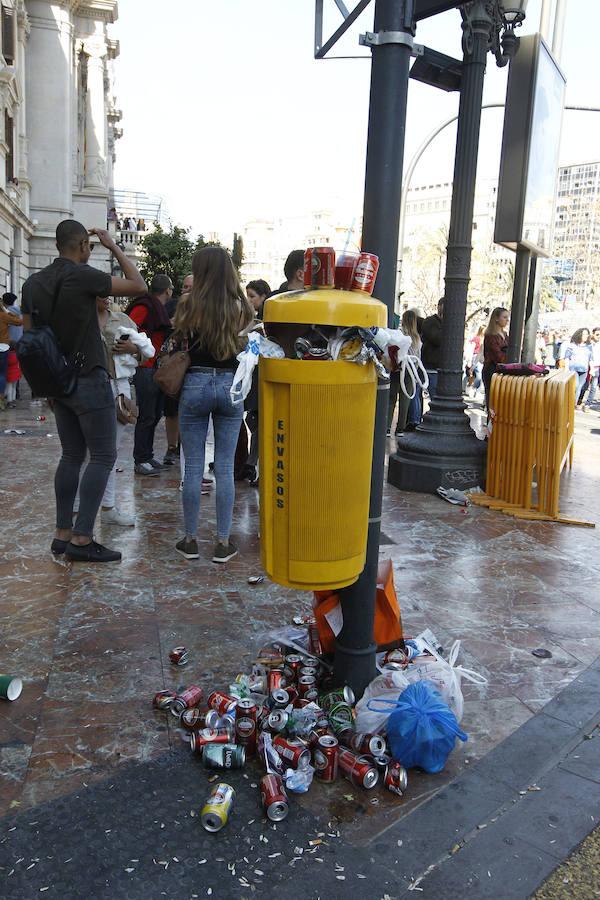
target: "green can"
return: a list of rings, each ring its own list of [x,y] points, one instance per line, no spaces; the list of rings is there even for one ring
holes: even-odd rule
[[[6,675],[0,675],[0,698],[12,701],[18,698],[22,691],[22,680],[17,677]]]
[[[355,696],[351,688],[347,685],[330,690],[319,696],[319,704],[322,709],[327,712],[337,703],[344,703],[350,706],[354,706],[355,702]]]
[[[331,706],[327,713],[327,717],[331,726],[336,732],[346,727],[354,725],[354,713],[351,707],[346,702],[338,702]]]
[[[242,768],[245,764],[245,751],[244,747],[233,744],[216,744],[212,743],[204,745],[203,752],[203,759],[204,765],[208,768],[218,768],[231,769]]]

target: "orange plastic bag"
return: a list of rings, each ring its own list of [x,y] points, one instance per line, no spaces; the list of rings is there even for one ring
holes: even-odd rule
[[[380,650],[390,649],[399,645],[403,637],[401,614],[393,581],[393,568],[391,559],[379,561],[373,637]],[[335,638],[341,629],[343,622],[339,594],[327,590],[314,592],[313,609],[315,616],[321,644],[324,652],[333,653]]]

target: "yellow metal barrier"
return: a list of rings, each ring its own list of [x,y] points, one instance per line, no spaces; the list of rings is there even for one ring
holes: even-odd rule
[[[545,376],[528,376],[494,375],[491,383],[489,404],[491,424],[491,433],[488,440],[487,473],[486,480],[487,494],[469,494],[472,503],[494,508],[514,517],[552,521],[594,527],[594,523],[580,522],[559,516],[560,474],[568,461],[572,468],[573,452],[575,397],[575,375],[568,370],[558,369]],[[534,481],[537,481],[537,503],[532,500]]]

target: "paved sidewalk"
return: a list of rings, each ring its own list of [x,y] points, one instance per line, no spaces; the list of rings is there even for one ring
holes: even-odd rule
[[[258,492],[245,484],[238,486],[234,524],[240,555],[222,568],[210,563],[214,525],[214,497],[206,498],[200,560],[189,563],[174,553],[173,544],[181,535],[181,509],[176,470],[148,480],[132,475],[130,434],[120,454],[124,471],[117,476],[117,503],[137,516],[136,529],[99,528],[100,539],[123,550],[123,563],[106,566],[57,564],[48,553],[53,515],[52,477],[58,451],[53,417],[46,409],[26,406],[2,415],[0,433],[5,476],[0,489],[10,522],[0,570],[0,671],[22,676],[26,685],[19,701],[0,705],[0,815],[4,814],[0,866],[12,874],[11,890],[29,891],[46,855],[61,860],[52,879],[74,878],[65,859],[82,860],[81,834],[96,842],[99,833],[120,835],[114,845],[94,844],[84,872],[101,896],[138,896],[138,885],[151,885],[163,865],[135,874],[133,884],[118,881],[140,842],[153,859],[169,861],[181,839],[185,871],[196,872],[197,854],[232,860],[241,845],[255,846],[265,885],[277,884],[278,857],[269,858],[255,828],[268,835],[250,784],[260,773],[239,776],[241,789],[230,828],[217,837],[204,834],[191,810],[199,811],[207,789],[205,773],[182,745],[167,716],[150,709],[154,691],[194,682],[223,689],[252,656],[262,634],[310,608],[310,595],[270,584],[248,586],[247,577],[260,572],[257,532]],[[306,866],[321,897],[347,888],[334,866],[326,877],[327,859],[366,875],[373,898],[406,888],[435,862],[436,868],[417,887],[443,872],[446,878],[476,851],[484,862],[497,856],[488,836],[503,830],[490,821],[506,804],[522,810],[553,791],[518,793],[555,769],[600,719],[575,722],[547,710],[571,689],[594,697],[595,660],[600,654],[599,530],[517,520],[483,508],[460,509],[432,496],[400,493],[385,486],[382,554],[392,558],[406,635],[430,626],[447,649],[461,638],[461,662],[489,679],[483,688],[464,682],[466,744],[457,746],[443,772],[435,776],[410,771],[408,791],[401,800],[384,791],[360,792],[341,779],[328,790],[319,785],[298,798],[275,844],[293,875],[288,852],[301,845],[308,862],[321,851],[306,839],[324,840],[323,863]],[[561,509],[566,515],[595,522],[600,496],[597,479],[599,416],[577,414],[574,470],[563,474]],[[579,842],[569,833],[557,850],[530,843],[552,866]],[[192,660],[183,672],[168,665],[168,650],[184,642]],[[408,839],[419,832],[420,816],[434,832],[426,853]],[[172,862],[166,871],[167,897],[175,889],[169,879],[184,867]],[[393,841],[403,840],[392,875],[389,871]],[[38,860],[20,882],[28,850]],[[530,651],[542,647],[552,652],[549,659],[535,658]],[[42,842],[28,822],[45,822]],[[165,832],[185,809],[186,824]],[[589,796],[597,803],[596,782],[587,779]],[[450,850],[465,841],[464,848],[440,865]],[[476,805],[467,817],[462,796]],[[26,432],[22,435],[3,434],[10,426]],[[511,734],[521,742],[509,753]],[[56,834],[56,854],[48,848]],[[581,746],[598,747],[596,738]]]

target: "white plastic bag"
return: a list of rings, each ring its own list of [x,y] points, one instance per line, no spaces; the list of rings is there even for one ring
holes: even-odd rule
[[[487,679],[474,671],[455,665],[460,648],[460,639],[453,644],[447,661],[439,655],[432,645],[424,642],[431,656],[421,656],[414,659],[403,673],[409,683],[425,680],[431,681],[440,692],[443,698],[454,714],[459,723],[462,719],[464,708],[464,701],[461,686],[461,678],[464,677],[476,684],[482,685],[487,684]]]
[[[383,729],[389,716],[394,708],[393,704],[386,710],[370,710],[367,705],[371,699],[396,701],[401,693],[409,684],[404,672],[398,669],[386,669],[367,686],[362,698],[356,703],[356,720],[355,727],[357,732],[366,733],[376,733]]]
[[[238,364],[230,391],[232,403],[237,404],[244,401],[251,389],[253,373],[260,355],[272,358],[283,358],[285,354],[282,348],[276,343],[270,340],[258,331],[248,333],[248,343],[245,349],[237,356]]]

